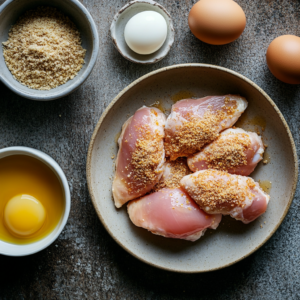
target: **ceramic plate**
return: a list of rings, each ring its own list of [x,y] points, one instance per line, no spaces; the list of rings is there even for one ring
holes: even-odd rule
[[[106,229],[116,242],[135,257],[153,266],[171,271],[191,273],[211,271],[225,267],[237,262],[251,254],[264,244],[274,233],[282,222],[287,213],[293,198],[296,186],[298,171],[297,159],[295,145],[290,131],[284,118],[274,103],[267,94],[251,81],[240,74],[224,68],[210,65],[198,64],[174,65],[148,74],[135,81],[122,91],[111,103],[101,117],[95,129],[89,147],[87,163],[87,177],[89,190],[93,204],[100,219]],[[208,230],[202,238],[194,243],[182,240],[169,239],[154,235],[144,229],[133,226],[127,214],[126,205],[121,209],[116,209],[113,202],[111,187],[114,174],[114,163],[118,148],[116,142],[123,123],[139,108],[144,105],[150,106],[154,103],[167,112],[170,108],[173,102],[183,98],[194,97],[202,97],[210,95],[222,95],[230,93],[243,95],[249,101],[249,107],[236,125],[247,130],[258,131],[262,133],[264,143],[268,145],[265,156],[266,166],[261,161],[252,176],[256,181],[260,181],[263,187],[269,191],[271,199],[266,213],[255,221],[247,225],[225,216],[217,230]]]

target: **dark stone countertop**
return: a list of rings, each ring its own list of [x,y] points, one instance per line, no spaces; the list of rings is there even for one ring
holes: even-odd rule
[[[288,33],[299,35],[300,0],[237,0],[247,15],[247,25],[244,33],[236,42],[223,46],[210,46],[199,41],[191,34],[187,22],[188,12],[196,0],[158,0],[173,16],[176,33],[175,42],[168,56],[160,62],[153,65],[143,66],[132,63],[124,59],[114,48],[109,35],[109,26],[115,14],[128,0],[82,0],[84,4],[92,14],[97,24],[100,38],[100,49],[97,64],[89,78],[81,88],[71,95],[62,99],[46,103],[32,101],[20,98],[0,83],[0,148],[19,145],[36,148],[49,154],[59,163],[69,180],[72,196],[72,206],[69,220],[62,234],[51,246],[39,253],[28,257],[16,258],[0,256],[0,299],[148,299],[174,300],[179,299],[220,299],[224,300],[253,299],[300,299],[300,232],[299,187],[288,214],[283,223],[271,239],[258,251],[244,260],[228,268],[210,273],[193,275],[172,273],[153,268],[135,259],[115,243],[101,224],[92,205],[87,188],[85,169],[88,145],[94,128],[102,112],[114,97],[132,81],[149,72],[165,66],[182,63],[209,63],[229,68],[246,76],[255,82],[270,95],[284,115],[291,129],[298,149],[299,149],[300,111],[300,87],[284,84],[273,77],[266,66],[265,55],[269,43],[277,36]]]

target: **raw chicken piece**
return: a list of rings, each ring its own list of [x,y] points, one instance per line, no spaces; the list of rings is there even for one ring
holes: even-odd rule
[[[238,175],[232,175],[222,171],[212,170],[203,170],[184,177],[181,181],[181,186],[200,207],[209,214],[218,214],[229,215],[234,218],[241,221],[246,224],[254,220],[266,211],[270,196],[266,194],[252,178]]]
[[[179,157],[189,156],[199,151],[205,145],[213,141],[218,137],[220,132],[232,126],[246,109],[248,104],[244,97],[233,95],[227,95],[223,96],[210,96],[198,99],[188,99],[182,100],[173,105],[171,112],[167,120],[165,128],[165,144],[166,156],[173,160]]]
[[[157,191],[163,188],[180,188],[180,180],[185,176],[190,174],[191,172],[187,164],[187,159],[185,158],[178,158],[177,160],[173,161],[169,161],[169,160],[164,163],[163,170],[163,174],[160,180],[155,186],[153,190],[153,191]]]
[[[128,211],[130,219],[136,226],[144,228],[155,234],[170,238],[184,239],[191,241],[195,241],[201,237],[207,228],[217,229],[222,217],[221,215],[209,215],[202,211],[196,203],[181,189],[174,189],[164,188],[157,192],[145,196],[140,199],[132,201],[128,204]]]
[[[131,117],[123,125],[121,134],[118,141],[119,146],[119,150],[116,161],[116,171],[113,183],[112,190],[116,208],[118,208],[128,201],[139,197],[149,192],[160,179],[162,175],[162,169],[165,159],[164,145],[163,142],[164,135],[165,115],[159,109],[155,108],[142,107]]]
[[[215,169],[230,172],[228,173],[247,176],[253,172],[258,163],[263,159],[264,147],[261,137],[253,132],[247,132],[242,129],[237,128],[235,129],[230,129],[226,130],[220,134],[219,138],[207,146],[200,152],[189,158],[188,159],[188,167],[194,172],[207,169]]]

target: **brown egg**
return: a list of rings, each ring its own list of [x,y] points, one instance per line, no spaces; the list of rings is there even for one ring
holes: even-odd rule
[[[292,35],[284,35],[279,37],[272,41],[268,48],[266,56],[268,66],[272,74],[277,78],[282,81],[286,83],[293,84],[300,84],[300,37]]]
[[[238,4],[232,0],[201,0],[192,7],[188,18],[189,26],[193,34],[200,40],[209,44],[217,45],[221,45],[229,43],[237,39],[242,33],[246,25],[246,17],[244,12]]]

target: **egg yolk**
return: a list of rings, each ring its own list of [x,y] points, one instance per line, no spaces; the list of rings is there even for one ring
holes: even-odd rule
[[[5,207],[4,214],[4,221],[6,226],[13,234],[24,237],[32,235],[40,229],[44,223],[46,218],[46,212],[44,206],[35,198],[29,195],[22,194],[14,197],[9,200]]]

